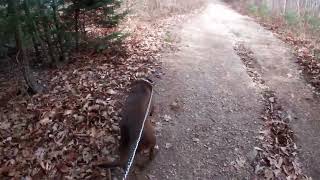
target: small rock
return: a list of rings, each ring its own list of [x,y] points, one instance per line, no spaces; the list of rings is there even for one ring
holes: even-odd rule
[[[97,104],[101,104],[105,106],[109,105],[108,104],[107,102],[101,99],[97,99],[96,102]]]
[[[96,105],[90,106],[89,105],[88,110],[89,112],[99,110],[99,106],[100,107],[98,104],[94,104]]]
[[[80,122],[84,121],[85,117],[81,115],[74,114],[73,116],[75,119],[76,120]]]
[[[175,111],[178,111],[179,109],[179,105],[177,101],[175,101],[171,104],[170,105],[171,109]]]
[[[164,115],[164,119],[167,123],[168,122],[172,119],[169,115]]]
[[[45,125],[51,122],[52,120],[48,117],[46,117],[44,118],[39,121],[41,125]]]
[[[178,105],[179,104],[175,101],[170,105],[173,107],[177,107]]]
[[[2,142],[8,142],[12,140],[12,137],[9,137],[7,138]]]
[[[1,129],[5,130],[10,128],[11,127],[11,123],[9,122],[2,122],[0,125],[0,129]]]
[[[108,162],[112,162],[116,160],[116,157],[112,156],[108,156],[107,159]]]
[[[266,179],[269,180],[274,179],[274,175],[272,171],[273,170],[265,169],[264,174]]]
[[[73,113],[73,110],[66,110],[64,113],[64,115],[69,115]]]
[[[243,168],[246,162],[246,161],[244,157],[239,157],[236,161],[238,169]]]
[[[25,158],[29,157],[31,155],[29,151],[25,149],[23,149],[22,152],[22,156]]]
[[[117,92],[115,90],[111,89],[110,88],[107,92],[108,94],[113,95],[117,94]]]
[[[269,100],[272,104],[273,103],[275,102],[275,98],[274,97],[270,97]]]
[[[107,136],[109,137],[105,138],[105,142],[112,143],[114,144],[115,142],[115,138],[111,136]]]
[[[119,131],[120,130],[119,126],[118,126],[114,124],[111,125],[113,126],[111,126],[113,131]]]
[[[200,139],[196,138],[191,139],[194,141],[192,142],[199,143],[200,141]]]
[[[170,143],[166,143],[165,146],[166,149],[168,149],[172,147],[172,144]]]
[[[110,154],[110,151],[106,148],[108,147],[104,147],[101,152],[103,153],[101,154],[108,155]]]
[[[108,112],[107,111],[103,111],[102,114],[103,117],[107,119],[109,118]]]
[[[90,148],[85,148],[82,152],[82,156],[83,160],[87,163],[92,160],[92,156],[90,152]]]
[[[52,128],[54,132],[58,130],[59,125],[56,123],[55,123]]]

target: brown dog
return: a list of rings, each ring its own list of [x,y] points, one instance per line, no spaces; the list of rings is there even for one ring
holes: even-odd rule
[[[128,161],[129,157],[132,153],[136,142],[138,138],[139,134],[149,103],[153,89],[152,83],[146,80],[138,80],[133,82],[122,113],[122,119],[120,122],[120,136],[121,134],[119,152],[120,150],[120,159],[116,161],[110,163],[106,163],[98,165],[100,167],[108,168],[120,166],[120,167],[125,168],[126,164]],[[137,152],[140,152],[144,150],[149,150],[149,160],[152,160],[154,153],[154,148],[156,144],[156,140],[154,128],[151,123],[149,119],[147,118],[144,126],[142,135],[138,147]],[[149,113],[152,114],[153,109],[154,108],[150,107]]]

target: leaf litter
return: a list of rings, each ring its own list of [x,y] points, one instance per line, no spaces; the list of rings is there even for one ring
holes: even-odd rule
[[[111,177],[110,172],[92,166],[95,162],[106,159],[113,160],[117,157],[117,150],[119,138],[119,127],[120,113],[128,87],[135,78],[161,74],[160,52],[172,45],[163,39],[167,27],[185,16],[179,16],[160,20],[154,23],[139,23],[132,19],[128,18],[121,28],[124,32],[131,33],[122,44],[103,51],[99,54],[92,50],[84,50],[79,53],[74,53],[71,59],[72,63],[58,69],[54,69],[35,73],[41,83],[46,83],[47,92],[30,97],[21,95],[8,98],[0,108],[0,179],[49,179],[53,178],[62,179],[105,179]],[[102,36],[110,32],[110,30],[94,28],[90,32],[91,36]],[[7,79],[2,85],[7,86],[11,79]],[[0,99],[6,97],[7,93],[1,93]]]
[[[276,96],[275,92],[271,90],[266,84],[259,72],[259,65],[257,62],[253,52],[241,42],[240,42],[235,45],[234,49],[246,67],[248,74],[253,80],[253,81],[262,91],[262,101],[264,105],[263,111],[261,114],[261,119],[264,123],[262,128],[259,133],[260,134],[257,138],[259,141],[259,147],[254,147],[255,154],[254,167],[256,176],[255,179],[266,179],[271,180],[275,179],[288,180],[310,180],[313,179],[304,175],[300,167],[301,166],[298,160],[298,150],[294,140],[294,133],[289,125],[290,120],[288,116]]]

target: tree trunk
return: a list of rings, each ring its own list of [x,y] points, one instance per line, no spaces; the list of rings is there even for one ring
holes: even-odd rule
[[[297,8],[298,16],[301,17],[301,13],[300,4],[300,0],[297,0]]]
[[[34,20],[31,18],[29,6],[29,0],[24,0],[23,6],[24,8],[24,10],[29,22],[29,30],[32,37],[32,40],[34,47],[37,59],[39,60],[41,59],[40,56],[41,54],[39,48],[39,44],[42,48],[44,47],[42,43],[41,42],[38,31],[37,30]]]
[[[284,0],[283,14],[285,15],[286,14],[287,6],[287,0]]]
[[[39,42],[38,44],[35,37],[32,33],[32,41],[34,48],[36,57],[38,62],[39,62],[41,58],[41,54],[39,48]]]
[[[44,37],[46,42],[48,46],[48,53],[51,59],[50,65],[56,66],[57,64],[57,60],[55,54],[56,56],[55,50],[52,44],[53,44],[51,39],[51,35],[49,29],[48,20],[45,13],[41,3],[40,0],[38,0],[38,7],[40,12],[40,16],[42,16],[42,24],[44,32]]]
[[[24,48],[22,39],[23,39],[22,29],[21,28],[21,24],[19,20],[19,16],[20,14],[18,9],[17,8],[17,1],[15,0],[7,0],[8,2],[8,13],[10,17],[12,17],[13,22],[14,26],[14,30],[16,45],[17,50],[18,48],[17,59],[18,63],[22,72],[24,79],[28,87],[28,92],[31,94],[35,94],[42,91],[42,88],[37,84],[32,75],[29,64],[29,61]]]
[[[76,51],[79,51],[79,36],[80,38],[79,31],[79,21],[80,7],[79,9],[78,5],[76,5],[74,18],[75,22],[75,33],[76,47]]]
[[[56,0],[52,0],[53,17],[55,25],[55,27],[57,30],[57,36],[59,45],[60,55],[62,61],[65,61],[67,57],[66,56],[65,48],[63,38],[62,26],[61,28],[60,23],[57,16],[57,9]]]
[[[82,30],[82,35],[83,33],[82,38],[83,36],[86,40],[86,33],[87,35],[86,28],[86,23],[85,25],[86,21],[86,18],[85,20],[86,16],[85,11],[82,11],[82,15],[83,17],[82,22],[83,20],[82,24],[82,28],[81,26]]]

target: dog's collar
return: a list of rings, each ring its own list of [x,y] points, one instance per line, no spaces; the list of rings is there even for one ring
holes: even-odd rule
[[[149,84],[154,85],[154,83],[151,79],[147,78],[140,78],[136,80],[139,80],[144,81],[148,83]]]

